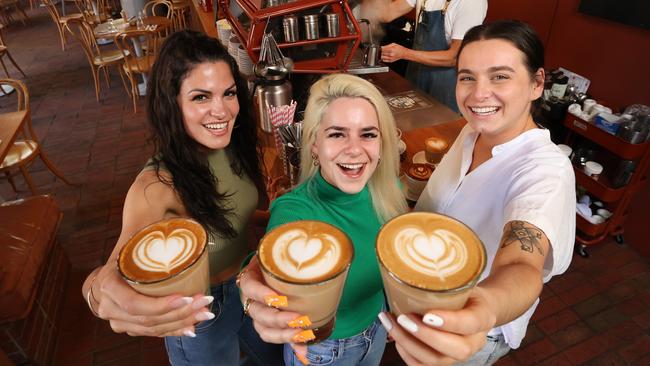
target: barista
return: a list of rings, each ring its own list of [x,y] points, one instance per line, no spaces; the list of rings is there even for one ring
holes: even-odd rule
[[[486,15],[487,9],[487,0],[391,0],[388,6],[380,10],[380,19],[384,22],[389,22],[409,12],[415,7],[418,13],[413,48],[411,49],[392,43],[381,48],[381,59],[385,62],[392,62],[402,59],[410,61],[405,75],[409,81],[458,113],[455,95],[456,76],[455,67],[457,53],[462,40],[467,30],[482,23]]]

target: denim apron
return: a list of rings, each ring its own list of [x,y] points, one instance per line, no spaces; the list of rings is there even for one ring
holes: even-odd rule
[[[406,73],[406,77],[410,82],[453,110],[458,113],[458,107],[456,102],[455,93],[456,80],[457,76],[455,67],[437,67],[424,65],[411,61],[408,65]],[[444,16],[442,10],[430,11],[425,11],[423,5],[414,41],[413,49],[425,51],[437,51],[446,50],[450,47],[447,42],[445,33]]]

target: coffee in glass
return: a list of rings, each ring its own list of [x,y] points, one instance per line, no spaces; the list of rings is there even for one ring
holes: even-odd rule
[[[297,221],[278,226],[266,234],[261,240],[258,251],[258,257],[264,279],[269,286],[281,295],[288,296],[288,306],[286,310],[309,316],[312,324],[308,329],[312,329],[316,338],[307,344],[312,344],[327,339],[333,331],[336,313],[349,268],[354,255],[354,248],[348,236],[332,225],[318,221]]]
[[[207,234],[203,227],[196,221],[184,218],[172,218],[159,221],[149,225],[131,237],[127,243],[120,250],[118,261],[118,269],[123,278],[137,291],[143,294],[151,296],[164,296],[174,294],[180,294],[184,296],[190,296],[200,293],[206,293],[209,288],[209,269],[208,252],[206,248]]]
[[[388,298],[390,310],[397,315],[408,313],[423,314],[432,309],[456,310],[463,307],[472,289],[480,277],[486,264],[485,248],[476,234],[464,224],[448,216],[425,212],[414,212],[398,216],[383,225],[377,237],[376,249],[383,281]]]

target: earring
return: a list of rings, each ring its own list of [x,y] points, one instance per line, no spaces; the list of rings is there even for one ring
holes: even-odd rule
[[[313,165],[315,166],[319,166],[318,155],[314,154],[316,153],[311,153],[311,157],[313,161]]]
[[[381,158],[379,155],[378,160],[377,166],[378,165],[381,163]]]

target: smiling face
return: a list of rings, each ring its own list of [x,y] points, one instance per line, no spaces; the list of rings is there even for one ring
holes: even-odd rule
[[[329,183],[346,193],[353,194],[360,192],[364,187],[376,169],[380,157],[381,141],[377,114],[372,104],[363,98],[354,98],[342,97],[331,102],[323,115],[316,134],[316,140],[312,148],[312,152],[317,155],[322,176]]]
[[[517,136],[525,130],[535,127],[530,111],[531,102],[540,97],[543,90],[544,70],[540,69],[532,78],[524,62],[525,55],[510,42],[500,39],[474,41],[465,46],[458,58],[458,81],[456,89],[456,97],[461,112],[472,128],[480,133],[482,137],[490,139],[496,144],[504,143]]]
[[[229,67],[224,61],[201,63],[193,68],[182,82],[177,100],[182,113],[184,126],[189,136],[202,145],[210,149],[220,149],[229,145],[236,117],[239,112],[239,106],[235,81]]]

